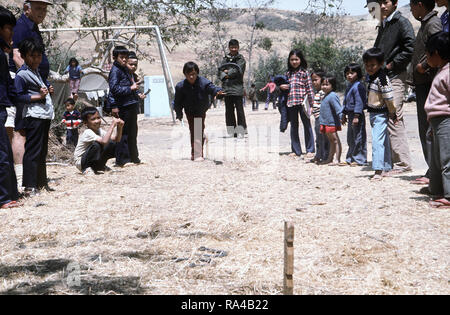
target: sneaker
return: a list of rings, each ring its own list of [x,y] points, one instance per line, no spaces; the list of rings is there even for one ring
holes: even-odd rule
[[[86,169],[82,171],[82,175],[86,176],[90,176],[95,175],[95,173],[93,169],[89,167],[89,168]]]
[[[244,134],[239,133],[237,136],[238,139],[243,139],[244,138]]]
[[[26,187],[24,190],[24,196],[29,197],[31,197],[38,196],[40,193],[39,189],[31,187]]]
[[[194,162],[199,162],[204,161],[204,158],[202,157],[198,157],[194,159]]]

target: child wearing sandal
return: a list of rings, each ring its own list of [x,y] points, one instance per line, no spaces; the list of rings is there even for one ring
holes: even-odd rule
[[[360,65],[355,63],[351,63],[344,69],[344,75],[348,81],[348,85],[345,93],[343,117],[342,124],[344,125],[348,122],[347,136],[348,150],[346,157],[346,163],[352,166],[362,166],[367,165],[367,146],[366,125],[364,111],[366,100],[366,89],[361,81],[362,77],[362,71]]]
[[[320,124],[320,132],[326,135],[330,144],[330,148],[327,160],[320,164],[328,164],[329,166],[340,165],[345,165],[345,163],[341,163],[340,158],[341,158],[342,146],[337,132],[341,130],[341,124],[343,108],[342,107],[338,95],[335,93],[337,84],[336,79],[330,76],[325,76],[322,81],[321,89],[326,94],[321,103],[319,120]]]
[[[450,108],[450,48],[449,32],[440,32],[431,36],[426,45],[427,62],[431,67],[439,69],[434,79],[424,107],[427,114],[427,118],[432,128],[432,145],[430,167],[430,174],[429,191],[434,198],[430,202],[431,206],[437,208],[450,208]]]
[[[372,167],[375,173],[370,180],[381,180],[383,172],[389,172],[392,168],[392,164],[390,144],[388,133],[388,122],[391,117],[396,124],[397,120],[396,109],[394,103],[394,98],[392,86],[388,77],[382,68],[384,64],[384,53],[378,48],[371,48],[364,53],[363,58],[366,71],[368,75],[368,87],[367,108],[370,115],[370,122],[372,130]]]

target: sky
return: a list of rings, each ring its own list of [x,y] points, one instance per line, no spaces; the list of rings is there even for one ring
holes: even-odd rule
[[[366,5],[366,0],[343,0],[343,6],[345,11],[351,15],[362,15],[368,13],[366,8],[363,7]],[[306,0],[274,0],[277,2],[272,6],[277,9],[290,10],[301,11],[305,9],[308,1]],[[410,0],[398,0],[399,7],[409,4]],[[233,3],[240,3],[240,6],[246,7],[245,6],[246,1],[236,1],[230,0],[226,2]]]

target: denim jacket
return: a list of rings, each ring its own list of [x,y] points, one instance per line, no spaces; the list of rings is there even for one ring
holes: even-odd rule
[[[343,109],[340,103],[340,101],[338,96],[335,92],[331,92],[326,95],[322,101],[320,109],[320,116],[319,120],[321,125],[330,126],[334,126],[338,127],[341,126],[342,113]]]

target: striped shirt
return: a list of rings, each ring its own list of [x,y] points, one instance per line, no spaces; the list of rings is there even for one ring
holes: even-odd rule
[[[312,109],[312,113],[314,117],[314,118],[318,119],[320,115],[320,109],[321,103],[325,95],[325,93],[321,90],[315,94]]]
[[[303,102],[306,96],[308,98],[309,104],[313,104],[314,98],[314,94],[312,82],[311,78],[309,74],[306,70],[300,68],[299,70],[294,72],[288,71],[286,75],[289,81],[289,87],[290,87],[287,104],[287,107],[300,106]]]
[[[368,89],[367,106],[369,112],[384,112],[395,113],[396,109],[394,103],[394,98],[393,89],[389,79],[385,72],[381,69],[378,73],[372,76],[368,76]]]
[[[77,111],[75,110],[71,112],[66,111],[63,115],[63,119],[62,121],[66,126],[67,129],[77,129],[81,123],[82,122],[81,118],[81,114]]]

